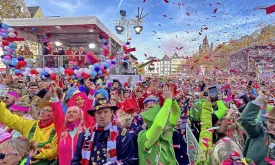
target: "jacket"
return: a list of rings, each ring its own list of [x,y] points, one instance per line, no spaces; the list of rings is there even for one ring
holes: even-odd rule
[[[258,165],[267,165],[267,164],[264,160],[267,155],[268,148],[269,144],[266,143],[269,137],[269,135],[266,131],[265,127],[259,122],[256,122],[256,118],[261,108],[261,107],[252,102],[247,105],[240,118],[240,122],[242,126],[248,135],[244,150],[244,157],[250,158],[251,159]]]
[[[25,138],[29,139],[29,140],[37,142],[40,149],[40,154],[39,154],[33,157],[36,159],[40,159],[44,162],[48,160],[52,160],[56,158],[57,156],[57,137],[55,133],[54,124],[52,124],[49,126],[45,128],[39,128],[38,124],[39,120],[28,120],[11,113],[10,111],[5,108],[5,105],[2,101],[0,104],[0,122],[4,124],[10,128],[17,131],[22,134]],[[39,162],[36,164],[44,164]]]
[[[130,134],[126,131],[126,134],[122,133],[125,131],[123,131],[119,128],[118,127],[119,135],[117,136],[116,143],[116,148],[117,160],[124,164],[125,165],[138,165],[138,158],[137,151],[136,153],[137,147],[136,142],[133,141]],[[76,151],[72,160],[71,165],[81,165],[82,157],[82,149],[84,141],[85,135],[85,133],[84,132],[79,135],[77,144],[76,149]],[[96,145],[96,144],[97,143],[93,144]],[[92,164],[92,162],[89,163]]]

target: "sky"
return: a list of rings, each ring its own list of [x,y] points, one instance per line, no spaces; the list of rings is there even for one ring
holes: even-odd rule
[[[181,0],[168,0],[168,4],[163,0],[25,0],[26,6],[41,6],[44,16],[97,16],[112,32],[116,34],[114,20],[120,19],[119,9],[127,11],[127,18],[135,18],[138,12],[137,7],[144,8],[143,15],[150,13],[144,19],[143,30],[140,35],[136,35],[132,27],[131,39],[131,45],[137,49],[133,54],[141,61],[150,56],[161,58],[165,55],[171,56],[175,53],[182,56],[191,56],[196,52],[204,37],[207,36],[210,43],[213,42],[215,46],[223,42],[227,42],[233,39],[238,39],[244,36],[249,35],[255,31],[269,24],[274,24],[275,20],[275,13],[266,15],[265,10],[255,10],[255,7],[264,6],[264,7],[274,5],[275,1],[269,0]],[[124,42],[126,42],[126,34],[116,35]],[[176,49],[182,47],[181,51]]]

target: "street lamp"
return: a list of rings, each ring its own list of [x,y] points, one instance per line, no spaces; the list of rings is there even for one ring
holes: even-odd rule
[[[125,29],[124,26],[117,25],[116,27],[115,25],[115,30],[116,30],[118,34],[122,34],[122,33],[124,30]]]
[[[134,26],[134,27],[136,34],[141,34],[139,33],[143,30],[143,26]]]
[[[120,20],[115,20],[114,23],[116,24],[115,29],[117,32],[117,34],[122,34],[124,31],[126,25],[126,41],[128,41],[131,36],[130,37],[131,33],[130,28],[132,26],[134,26],[134,31],[135,29],[136,34],[140,34],[142,32],[143,28],[142,24],[144,23],[143,18],[150,14],[149,13],[143,16],[142,17],[143,10],[143,8],[140,14],[139,9],[138,7],[138,15],[133,19],[127,19],[126,16],[126,11],[122,10],[120,10],[120,14],[121,18]]]

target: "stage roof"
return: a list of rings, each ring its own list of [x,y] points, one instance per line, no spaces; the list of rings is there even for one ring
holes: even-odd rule
[[[89,43],[93,40],[97,41],[98,36],[100,32],[104,32],[110,36],[117,44],[121,45],[124,43],[114,34],[95,16],[84,16],[82,17],[55,17],[33,18],[26,18],[8,19],[4,19],[3,23],[5,23],[11,26],[17,30],[22,30],[33,34],[37,34],[50,33],[54,39],[59,39],[70,44],[85,44]]]

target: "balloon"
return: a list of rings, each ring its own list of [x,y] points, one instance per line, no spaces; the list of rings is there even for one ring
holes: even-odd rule
[[[102,71],[100,69],[98,72],[99,75],[102,75]]]
[[[97,62],[96,64],[95,62],[94,67],[98,66],[99,68],[99,64]]]
[[[24,58],[22,57],[18,57],[18,61],[24,61]]]
[[[1,55],[2,60],[5,56],[6,55]]]
[[[51,74],[50,75],[50,79],[52,80],[56,80],[57,77],[55,73]]]
[[[110,69],[108,68],[106,69],[107,73],[110,73]]]
[[[111,64],[115,65],[117,63],[115,61],[111,61]]]
[[[16,74],[20,74],[21,70],[20,69],[16,69],[15,72]]]
[[[16,34],[12,32],[8,33],[8,36],[12,38],[15,38],[16,36]]]
[[[94,70],[95,68],[95,71],[99,72],[98,71],[100,70],[99,66],[95,66]]]
[[[10,47],[8,46],[4,46],[4,50],[6,51],[10,50]]]
[[[108,72],[104,69],[103,71],[102,69],[102,73],[105,74]]]
[[[50,73],[50,75],[54,73],[53,69],[52,71],[51,69],[48,73],[49,75]]]
[[[32,74],[37,75],[39,73],[35,70],[33,69],[29,72]],[[40,69],[41,69],[41,68],[40,67]]]
[[[3,33],[8,33],[8,30],[6,29],[2,29],[4,28],[0,29],[0,31],[3,35]]]
[[[36,70],[39,74],[42,70],[42,68],[37,68]]]
[[[101,40],[104,38],[103,35],[100,35],[99,38]]]
[[[8,34],[6,33],[2,33],[2,38],[8,38]]]
[[[36,28],[34,27],[30,29],[33,31],[36,31]]]
[[[73,69],[74,70],[78,70],[78,67],[77,66],[73,66],[72,70]]]
[[[51,75],[46,72],[44,75],[46,78],[49,78],[50,76]]]
[[[0,41],[2,41],[2,36],[1,36],[0,37]],[[0,34],[1,35],[1,33]]]
[[[13,32],[16,31],[12,28],[8,28],[7,31],[9,32]]]
[[[30,72],[31,70],[32,69],[28,67],[26,68],[25,69],[26,72]]]
[[[77,77],[74,75],[72,75],[71,78],[74,79]]]
[[[115,56],[111,55],[110,58],[111,60],[115,58]]]
[[[91,76],[95,77],[97,74],[97,72],[96,71],[92,71]]]
[[[18,61],[18,66],[23,67],[24,67],[28,64],[24,61]]]
[[[109,64],[111,64],[111,60],[109,58],[106,62]]]
[[[47,68],[47,67],[43,69],[47,72],[51,71],[50,70],[50,68]]]
[[[76,74],[77,79],[78,78],[81,78],[82,77],[81,73],[80,73]]]
[[[89,68],[90,70],[94,70],[94,66],[93,65],[89,65]]]
[[[11,60],[12,59],[11,56],[7,56],[7,55],[3,58],[6,60]]]
[[[65,74],[69,74],[67,75],[72,76],[74,72],[73,69],[69,68],[66,68],[65,70]]]
[[[13,66],[17,66],[18,65],[18,61],[16,60],[11,60],[9,64]]]
[[[24,72],[23,73],[24,76],[28,76],[29,74],[30,73],[26,71]]]
[[[74,69],[74,74],[78,74],[79,72],[80,71],[76,69],[75,71]]]
[[[109,68],[110,66],[107,62],[104,66],[105,69]]]
[[[104,65],[101,65],[99,66],[100,70],[104,70]]]
[[[11,27],[10,26],[4,23],[1,24],[3,25],[1,25],[3,29],[7,29]]]
[[[9,45],[9,42],[5,40],[3,40],[2,43],[2,45],[7,46]]]
[[[2,59],[2,63],[6,65],[9,65],[11,61],[10,60],[6,60]]]
[[[106,39],[109,39],[109,37],[110,36],[106,35],[105,34],[104,39],[108,40]]]

